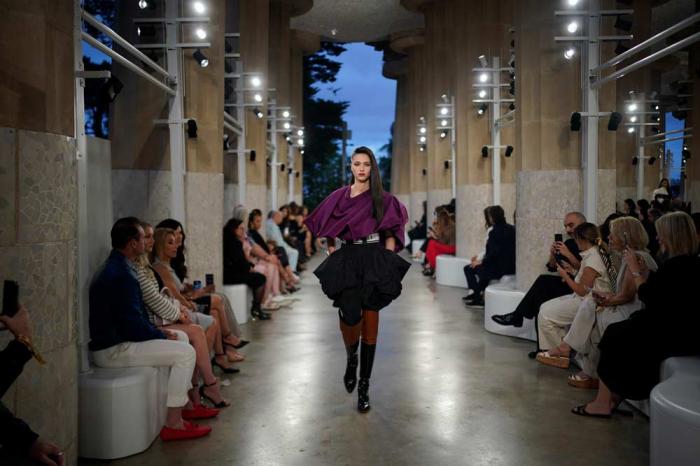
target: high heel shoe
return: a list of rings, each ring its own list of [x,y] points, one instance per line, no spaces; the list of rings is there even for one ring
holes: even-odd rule
[[[218,378],[214,383],[210,384],[204,384],[200,387],[199,392],[200,396],[210,402],[215,408],[220,409],[230,406],[230,403],[224,400],[217,402],[205,393],[205,388],[215,386],[219,383]]]
[[[270,314],[267,313],[257,308],[255,308],[251,310],[252,317],[255,319],[262,320],[270,320],[271,318]]]
[[[212,367],[217,367],[223,371],[224,373],[231,374],[235,374],[240,372],[240,370],[236,368],[232,367],[225,367],[216,361],[216,357],[211,359],[211,363]],[[226,354],[218,354],[215,356],[226,356]],[[201,392],[201,387],[200,390]]]

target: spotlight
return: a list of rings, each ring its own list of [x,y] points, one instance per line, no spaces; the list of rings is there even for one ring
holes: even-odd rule
[[[254,93],[254,100],[257,102],[262,102],[263,99],[261,94],[260,93],[256,93],[255,95]]]
[[[300,153],[302,156],[305,152],[305,150],[303,149],[302,150],[301,148]]]
[[[290,112],[288,110],[284,110],[282,113],[283,118],[289,118],[290,116]]]
[[[637,121],[637,116],[633,116],[628,120],[633,123]]]
[[[621,16],[617,16],[614,26],[617,29],[624,30],[622,31],[630,32],[632,28],[632,21],[627,19],[625,19]]]
[[[422,170],[422,175],[425,176],[427,175],[427,170],[428,169],[424,168]]]
[[[629,103],[628,110],[629,112],[633,112],[637,110],[638,108],[637,104],[635,103],[631,103],[630,105]]]
[[[579,0],[567,0],[568,5],[571,6],[576,6],[579,2]]]
[[[297,140],[297,145],[302,146],[304,145],[304,140],[300,138],[300,139]]]
[[[257,88],[261,86],[262,82],[261,78],[255,76],[251,78],[250,82],[253,87]]]
[[[625,46],[619,41],[618,41],[616,46],[614,50],[615,54],[619,55],[629,50],[629,48]]]
[[[660,110],[660,106],[657,104],[653,104],[652,107],[653,110],[658,111]]]
[[[440,114],[443,115],[447,115],[449,113],[449,109],[446,107],[442,107],[440,111]]]
[[[263,112],[256,107],[257,108],[253,108],[253,110],[252,110],[254,114],[258,119],[262,119],[264,115]]]
[[[293,170],[292,168],[288,168],[287,173],[289,174],[287,175],[291,175],[293,174]]]
[[[225,67],[225,73],[229,74],[232,73],[233,73],[234,69],[232,65],[227,61],[225,59],[224,63]]]
[[[442,132],[441,130],[440,137],[441,139],[445,139],[447,137],[448,133],[448,131],[447,130],[443,130]]]
[[[572,34],[576,33],[578,30],[578,23],[575,21],[571,21],[567,26],[567,31]]]
[[[208,66],[209,62],[208,58],[202,53],[200,49],[197,49],[193,54],[194,59],[197,61],[200,66],[200,67],[204,68]]]
[[[137,34],[139,37],[146,38],[154,37],[156,35],[156,31],[154,26],[150,24],[144,24],[137,27]]]
[[[301,137],[305,136],[304,135],[304,131],[303,129],[299,129],[297,132],[297,135]]]
[[[205,11],[205,7],[203,2],[199,1],[195,1],[193,4],[193,8],[196,13],[199,14],[203,14]]]
[[[424,144],[423,144],[419,146],[419,150],[420,152],[424,152],[426,147]]]
[[[629,127],[627,130],[628,134],[629,132],[630,134],[635,132],[635,128],[633,127]]]
[[[286,129],[290,129],[291,125],[289,122],[285,122],[283,125],[283,128]]]
[[[515,95],[515,81],[513,80],[511,80],[509,86],[509,94],[511,95]]]
[[[444,169],[446,169],[446,170],[450,168],[450,161],[448,160],[444,160],[443,166],[444,164]]]
[[[682,151],[682,158],[686,160],[691,158],[691,154],[687,147],[684,147]]]
[[[223,137],[223,150],[226,151],[230,149],[230,139],[228,134],[224,134]]]
[[[487,73],[481,73],[479,76],[479,81],[482,83],[484,83],[488,81],[489,77]]]
[[[632,161],[632,165],[636,166],[637,165],[639,160],[637,156],[633,157]]]
[[[298,171],[296,171],[295,176],[297,178],[301,177],[300,176],[300,172]]]
[[[573,131],[579,131],[581,127],[581,114],[578,112],[573,112],[570,118],[570,130]]]
[[[286,168],[285,164],[281,164],[280,167],[280,171],[283,172],[287,169]]]
[[[111,77],[105,80],[102,86],[102,94],[104,99],[108,102],[113,102],[124,86],[123,84],[116,76],[112,75]]]
[[[649,159],[649,160],[648,164],[650,165],[654,165],[655,161],[656,161],[656,157],[655,156],[651,156]]]
[[[483,146],[481,150],[481,156],[484,158],[488,158],[488,148],[487,146]]]
[[[440,121],[442,127],[444,127],[448,125],[448,121],[444,119],[442,121],[441,119],[441,123]]]
[[[510,103],[509,108],[508,106],[509,110],[514,111],[516,107],[514,103]]]
[[[187,129],[187,133],[189,138],[197,138],[197,124],[195,120],[191,119],[190,119],[186,121]]]
[[[612,112],[609,119],[608,126],[608,130],[611,131],[616,131],[618,128],[623,119],[623,116],[618,112]]]
[[[140,9],[145,9],[149,6],[149,2],[146,0],[139,0],[138,5]]]
[[[484,68],[488,67],[488,62],[485,55],[481,54],[478,58],[480,65]]]
[[[423,143],[425,143],[427,140],[425,136],[421,136],[420,138],[420,142]]]
[[[488,108],[489,107],[485,104],[481,104],[478,109],[477,111],[478,115],[484,115],[486,112]]]
[[[510,145],[506,147],[505,153],[505,157],[511,157],[512,154],[514,149],[512,145],[511,147]]]
[[[206,38],[207,36],[207,32],[202,28],[198,28],[195,32],[196,36],[201,40],[207,39]]]
[[[420,133],[423,134],[425,134],[427,130],[425,127],[421,127],[420,129]]]
[[[486,90],[480,90],[478,94],[479,98],[483,99],[486,98],[487,94]]]
[[[575,56],[576,52],[575,48],[572,45],[565,50],[564,55],[565,59],[569,60],[573,58]]]

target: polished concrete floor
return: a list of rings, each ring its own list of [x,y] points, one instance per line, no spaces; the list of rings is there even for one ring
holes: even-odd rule
[[[300,299],[293,307],[274,312],[273,321],[248,323],[243,328],[252,343],[243,350],[248,358],[223,392],[234,404],[210,423],[214,430],[207,439],[166,444],[157,439],[147,452],[115,462],[80,462],[84,465],[101,464],[130,465],[360,465],[614,465],[648,464],[649,424],[643,416],[607,420],[580,418],[569,413],[570,408],[590,400],[594,392],[567,387],[565,370],[542,366],[526,357],[533,343],[487,333],[483,329],[483,310],[465,307],[460,300],[464,290],[439,286],[421,275],[419,266],[415,264],[404,280],[404,294],[380,314],[380,335],[370,392],[373,410],[364,416],[355,411],[356,394],[347,395],[341,383],[346,357],[338,330],[337,316],[311,272],[304,273],[303,290],[295,295]],[[320,262],[320,256],[312,260],[310,270]]]

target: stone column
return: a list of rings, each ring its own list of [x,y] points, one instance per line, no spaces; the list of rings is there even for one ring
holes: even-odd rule
[[[696,212],[700,210],[700,129],[698,132],[699,136],[685,141],[692,157],[686,161],[685,177],[685,185],[686,193],[685,198],[686,202],[690,202],[692,206],[692,212]],[[692,112],[689,112],[689,116],[686,122],[686,127],[694,127],[696,128],[700,126],[700,74],[697,70],[700,65],[700,46],[696,45],[691,49],[690,66],[689,64],[690,77],[693,81],[693,97],[690,104],[691,108],[696,109]]]
[[[263,74],[263,87],[269,88],[268,58],[269,46],[270,4],[269,0],[240,1],[240,53],[244,71]],[[267,118],[257,119],[252,112],[246,111],[246,148],[256,150],[257,157],[254,162],[247,161],[247,180],[245,206],[251,208],[259,206],[264,209],[268,208],[267,195],[267,136],[266,132]],[[259,108],[266,116],[267,112],[267,92],[262,92],[263,100]]]
[[[568,211],[582,210],[582,185],[580,165],[580,133],[569,131],[570,114],[581,107],[579,65],[577,61],[565,61],[562,57],[561,48],[556,46],[553,39],[561,30],[560,20],[554,18],[554,10],[560,6],[557,1],[521,0],[516,3],[516,102],[517,113],[515,145],[518,149],[516,186],[517,276],[519,289],[527,289],[542,270],[554,233],[562,231],[562,219]]]
[[[42,437],[59,445],[65,452],[67,465],[77,465],[77,385],[78,363],[77,336],[77,171],[74,118],[75,98],[73,26],[74,4],[72,0],[43,0],[34,2],[4,1],[0,21],[0,68],[4,77],[0,80],[0,278],[17,280],[20,287],[20,301],[29,311],[32,323],[34,344],[48,363],[42,367],[32,360],[27,363],[22,374],[3,397],[3,403]],[[0,334],[0,348],[4,348],[11,338],[8,331]]]
[[[415,125],[411,125],[409,110],[410,99],[408,95],[410,91],[407,74],[408,66],[408,59],[403,56],[398,56],[390,50],[384,50],[383,77],[396,80],[395,118],[392,127],[392,142],[391,191],[407,208],[410,204],[410,185],[409,146],[414,141]]]

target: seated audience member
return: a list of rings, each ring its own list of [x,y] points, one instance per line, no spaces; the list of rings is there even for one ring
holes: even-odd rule
[[[427,201],[423,201],[423,213],[420,220],[415,222],[414,226],[408,232],[409,239],[412,241],[414,240],[425,239],[427,235]],[[417,253],[410,248],[410,252],[413,254]],[[409,243],[409,249],[411,246]]]
[[[627,216],[631,216],[636,218],[639,215],[636,209],[637,205],[633,199],[629,198],[624,200],[623,205],[623,214]]]
[[[600,379],[598,393],[595,400],[572,410],[577,415],[609,418],[623,399],[643,400],[649,397],[651,389],[659,382],[660,366],[667,357],[700,355],[700,339],[697,334],[700,327],[700,315],[697,311],[697,291],[700,284],[700,259],[698,255],[698,240],[691,217],[682,211],[664,215],[655,222],[661,250],[667,258],[654,273],[649,271],[644,260],[628,249],[623,257],[629,273],[634,279],[638,297],[645,306],[626,320],[609,325],[605,331],[598,347],[600,354],[597,368]]]
[[[598,384],[597,368],[598,360],[598,344],[602,335],[610,324],[624,320],[643,307],[636,294],[635,281],[624,262],[618,273],[614,292],[595,292],[590,296],[586,297],[578,309],[569,331],[556,349],[557,353],[564,355],[570,354],[571,349],[575,350],[578,364],[582,369],[578,374],[570,374],[568,384],[581,388],[597,388]],[[638,257],[643,259],[648,269],[654,271],[658,267],[646,248],[648,237],[639,219],[628,217],[623,217],[611,221],[610,248],[621,255],[625,250],[632,251]]]
[[[289,206],[288,224],[289,232],[284,235],[286,240],[299,251],[300,263],[306,263],[311,255],[311,234],[303,223],[305,218],[302,214],[302,208],[292,201]]]
[[[517,327],[521,327],[525,318],[530,319],[534,318],[538,315],[541,305],[545,302],[564,295],[570,294],[571,290],[558,274],[554,275],[543,274],[538,277],[528,291],[514,311],[507,314],[491,316],[493,320],[500,325],[509,325]],[[573,238],[574,229],[586,221],[585,216],[578,212],[569,212],[564,219],[564,227],[568,238],[565,242],[557,241],[553,242],[550,248],[550,255],[545,267],[550,272],[556,272],[558,262],[566,262],[574,271],[579,269],[581,259],[576,241]]]
[[[469,272],[466,269],[470,269],[475,273],[480,266],[486,251],[486,243],[488,242],[488,238],[493,226],[489,214],[489,208],[491,207],[486,207],[483,212],[485,220],[486,237],[484,243],[484,248],[479,254],[472,257],[470,263],[464,267],[465,278]],[[473,290],[468,290],[468,294],[461,299],[466,302]]]
[[[283,247],[287,254],[292,271],[299,272],[301,269],[298,264],[299,260],[299,251],[288,244],[284,238],[280,226],[283,216],[280,211],[270,211],[267,219],[265,223],[266,229],[266,236],[268,240],[274,241],[278,247]]]
[[[656,220],[661,217],[662,213],[659,209],[651,208],[647,210],[647,215],[643,221],[642,219],[642,223],[649,238],[649,242],[648,249],[653,258],[658,259],[659,250],[659,246],[655,224]]]
[[[434,230],[434,237],[428,246],[426,252],[426,258],[428,265],[423,274],[427,276],[432,276],[435,271],[437,256],[443,254],[454,255],[456,251],[456,228],[453,215],[452,217],[446,210],[440,210]]]
[[[144,303],[150,320],[157,327],[183,331],[187,336],[196,353],[196,364],[192,382],[193,388],[190,392],[190,400],[195,408],[191,410],[183,410],[183,419],[212,417],[218,414],[218,409],[208,409],[201,405],[200,397],[206,398],[219,409],[231,405],[221,396],[219,382],[213,372],[210,360],[210,353],[214,348],[218,329],[218,325],[211,316],[191,311],[177,300],[173,298],[169,292],[161,292],[164,287],[158,280],[158,274],[151,266],[148,256],[152,253],[155,244],[153,227],[145,222],[141,224],[145,234],[145,253],[135,261],[137,274]],[[199,375],[203,378],[204,384],[198,392]]]
[[[211,431],[210,427],[193,424],[182,419],[182,409],[189,403],[188,392],[196,361],[195,351],[189,344],[177,340],[187,337],[173,330],[158,329],[150,323],[145,309],[139,284],[136,275],[134,261],[145,252],[144,232],[138,219],[130,217],[117,220],[111,230],[112,250],[104,265],[96,274],[90,286],[89,297],[89,319],[90,337],[89,348],[92,352],[94,363],[98,366],[108,368],[138,366],[170,366],[168,387],[166,424],[159,433],[163,440],[178,440],[205,436]]]
[[[691,217],[694,223],[696,230],[698,238],[699,241],[700,239],[700,212],[696,212],[691,215]]]
[[[637,206],[638,218],[642,223],[647,217],[647,215],[648,211],[651,207],[649,202],[645,199],[641,199],[637,201]]]
[[[178,276],[170,266],[170,261],[176,254],[177,247],[174,230],[166,228],[157,228],[154,234],[154,246],[149,258],[151,265],[169,293],[175,299],[183,306],[192,312],[192,318],[208,328],[212,324],[211,319],[206,316],[199,316],[200,313],[209,314],[216,324],[210,332],[214,333],[213,346],[216,354],[211,363],[227,373],[236,373],[240,371],[229,364],[230,361],[243,361],[243,357],[233,349],[225,350],[226,345],[234,348],[241,341],[232,335],[228,327],[222,303],[218,296],[213,295],[208,303],[200,303],[192,300],[183,294],[184,287]]]
[[[248,237],[254,243],[253,250],[254,254],[258,250],[258,257],[264,254],[273,256],[267,259],[263,256],[262,258],[267,260],[276,264],[287,292],[296,292],[299,288],[294,287],[299,283],[300,279],[294,275],[291,269],[286,251],[281,247],[271,247],[265,240],[260,232],[263,223],[262,212],[258,209],[253,209],[248,217]],[[276,261],[271,260],[277,257]]]
[[[490,281],[499,279],[505,275],[515,274],[515,264],[516,258],[515,249],[516,239],[515,228],[506,222],[504,211],[502,206],[489,206],[488,213],[492,226],[487,240],[485,253],[480,265],[475,269],[465,269],[469,289],[474,293],[467,298],[466,304],[470,306],[480,306],[484,304],[484,298],[483,294]]]
[[[194,291],[193,285],[187,281],[186,251],[185,244],[186,236],[182,224],[175,219],[167,219],[160,222],[156,228],[169,228],[175,231],[177,254],[170,262],[170,266],[175,273],[182,287],[180,291],[181,295],[190,300],[194,300],[203,311],[213,307],[217,309],[224,307],[221,319],[215,311],[215,317],[219,323],[221,332],[225,335],[226,344],[239,349],[249,342],[241,339],[241,330],[228,298],[223,294],[215,292],[215,285],[211,284]]]
[[[243,245],[245,232],[243,222],[237,219],[230,219],[224,227],[223,236],[223,252],[224,284],[245,284],[251,288],[253,292],[253,303],[251,311],[252,316],[260,320],[269,320],[271,315],[261,310],[261,306],[264,295],[266,278],[263,274],[253,271],[253,264],[248,261],[245,254]]]
[[[608,244],[609,240],[610,230],[610,223],[614,220],[621,217],[625,216],[625,215],[615,212],[610,214],[599,227],[600,237],[603,243]]]
[[[42,439],[24,422],[7,409],[0,400],[0,464],[24,464],[24,460],[30,460],[40,464],[55,466],[62,466],[64,462],[63,452],[55,445]],[[10,387],[22,372],[25,365],[33,356],[42,362],[40,356],[35,351],[31,341],[32,333],[28,311],[22,305],[14,316],[0,315],[0,321],[4,326],[14,337],[0,353],[0,398],[2,398]]]
[[[567,327],[572,324],[580,305],[592,290],[598,292],[608,292],[614,289],[617,271],[610,255],[602,242],[598,228],[590,223],[583,223],[574,230],[574,237],[578,246],[582,260],[578,271],[573,279],[569,276],[574,270],[565,264],[564,267],[557,265],[557,271],[572,291],[571,294],[555,298],[542,304],[538,317],[538,336],[540,347],[545,350],[538,353],[536,358],[541,363],[557,367],[568,368],[570,360],[568,352],[559,351],[558,347],[566,333]]]

